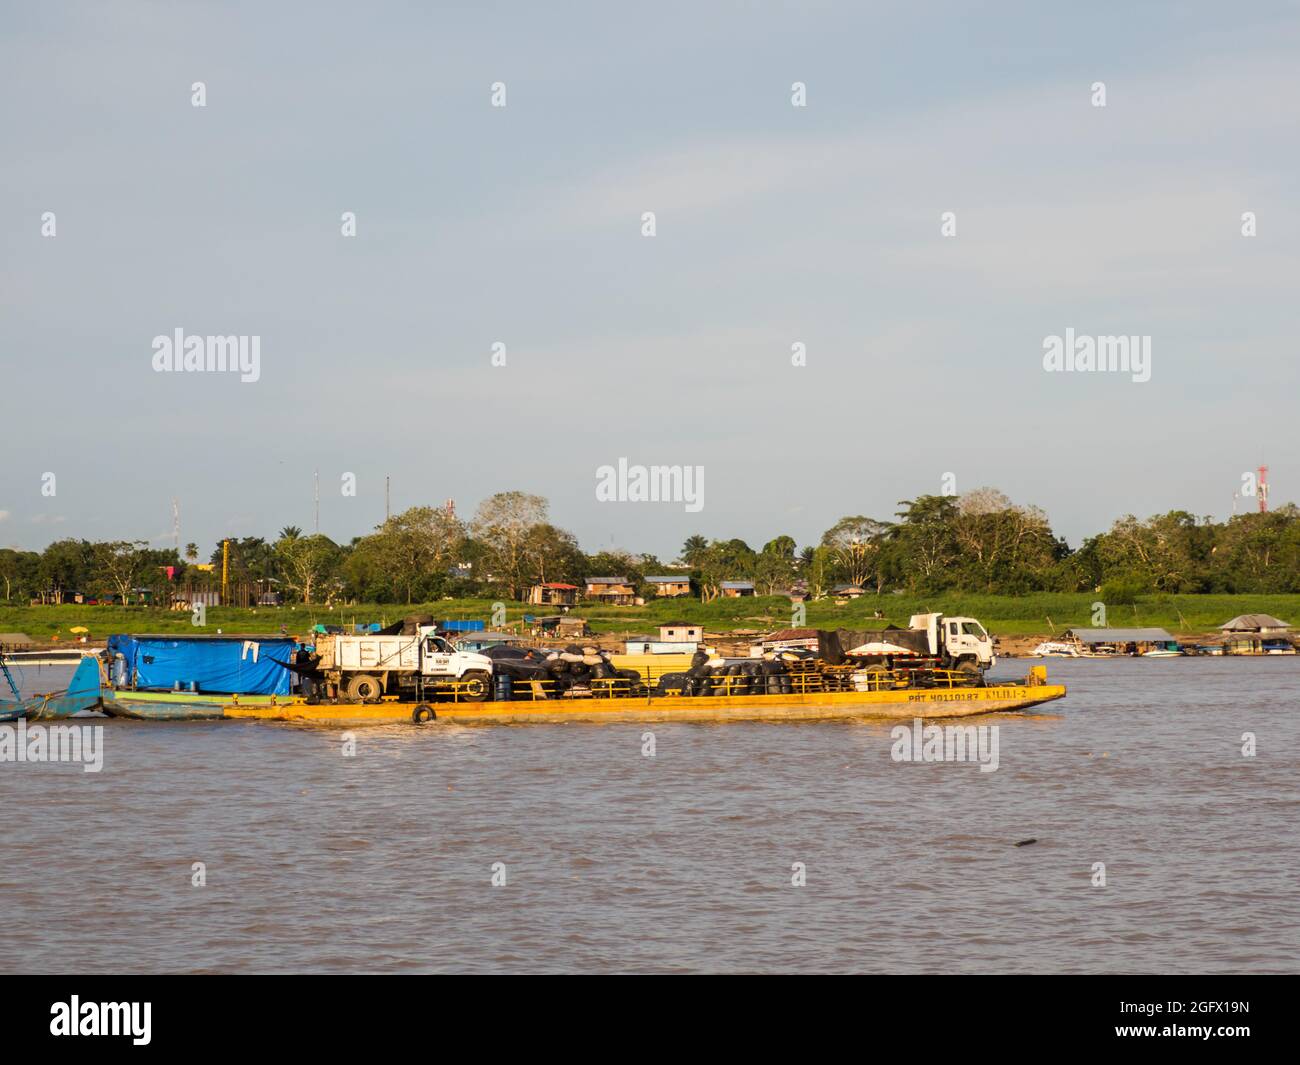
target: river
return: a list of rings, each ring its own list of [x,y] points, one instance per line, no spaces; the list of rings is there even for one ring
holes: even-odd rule
[[[622,972],[1294,972],[1300,969],[1300,787],[1300,658],[1050,661],[1049,675],[1070,685],[1069,697],[1033,713],[967,720],[999,728],[999,765],[894,762],[888,723],[824,723],[370,727],[355,729],[356,755],[347,757],[341,730],[250,722],[148,723],[85,719],[104,728],[103,771],[87,774],[80,765],[0,763],[0,902],[7,917],[0,962],[2,972]],[[53,687],[58,670],[26,670],[28,687]],[[996,675],[1021,675],[1027,662],[1003,662]],[[1256,735],[1256,756],[1242,755],[1245,732]],[[654,732],[654,757],[644,755],[643,732]],[[192,886],[199,861],[207,883]]]

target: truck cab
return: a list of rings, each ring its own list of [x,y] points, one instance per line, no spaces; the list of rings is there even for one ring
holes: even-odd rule
[[[991,637],[978,620],[967,617],[946,618],[942,619],[945,627],[944,645],[948,656],[956,668],[961,668],[963,661],[973,660],[981,672],[997,664]]]
[[[911,628],[928,632],[931,653],[942,659],[948,668],[981,673],[997,664],[991,637],[978,620],[970,617],[950,617],[937,613],[913,615],[910,622]]]
[[[474,652],[457,651],[444,637],[437,635],[434,627],[421,627],[421,642],[420,670],[423,675],[431,677],[453,677],[460,680],[467,673],[480,672],[491,675],[493,662],[485,656]]]

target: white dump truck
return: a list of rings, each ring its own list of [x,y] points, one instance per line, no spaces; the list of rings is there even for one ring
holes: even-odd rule
[[[455,689],[458,698],[470,701],[482,701],[490,698],[493,667],[492,660],[481,654],[456,650],[430,626],[419,626],[418,634],[404,635],[367,634],[361,635],[324,635],[318,638],[314,652],[320,657],[316,668],[343,698],[353,702],[373,703],[390,693],[415,700],[438,690]]]
[[[856,634],[862,638],[856,645],[843,647],[844,653],[852,657],[873,657],[930,659],[939,667],[974,673],[983,672],[997,664],[991,637],[978,620],[968,617],[950,617],[937,612],[911,616],[908,629],[885,629]]]

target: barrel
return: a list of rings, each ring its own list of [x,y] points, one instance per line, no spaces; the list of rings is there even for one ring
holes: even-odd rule
[[[505,674],[497,674],[494,679],[494,699],[497,701],[510,701],[513,693],[513,678]]]

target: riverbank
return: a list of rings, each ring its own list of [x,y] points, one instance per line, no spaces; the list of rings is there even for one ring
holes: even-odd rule
[[[654,600],[642,606],[619,607],[585,602],[569,609],[570,616],[585,618],[593,633],[614,639],[626,635],[653,635],[660,624],[680,621],[702,624],[710,634],[765,632],[798,624],[819,628],[875,628],[890,624],[906,626],[912,614],[933,611],[976,617],[999,639],[1002,652],[1012,654],[1072,627],[1093,626],[1099,597],[1092,593],[1041,593],[1022,597],[956,594],[928,597],[897,595],[867,596],[846,602],[827,599],[803,603],[805,616],[799,619],[789,599],[780,596],[721,599],[705,604],[694,598]],[[82,639],[98,643],[111,633],[280,632],[303,634],[317,624],[391,623],[409,614],[428,614],[438,619],[482,620],[492,628],[528,629],[525,617],[556,613],[556,608],[505,602],[505,622],[493,621],[493,599],[459,599],[420,604],[362,604],[331,609],[320,605],[248,608],[223,607],[207,608],[204,627],[194,626],[190,612],[150,607],[0,605],[0,633],[24,633],[38,646],[59,646]],[[1241,613],[1267,613],[1291,622],[1300,617],[1300,595],[1167,595],[1139,597],[1133,604],[1107,606],[1104,623],[1113,626],[1159,626],[1188,642],[1214,632],[1219,624]]]

